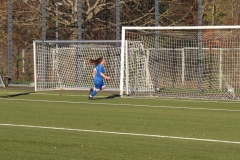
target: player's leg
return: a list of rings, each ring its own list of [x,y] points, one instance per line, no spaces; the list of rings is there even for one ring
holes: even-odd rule
[[[90,100],[92,100],[95,95],[101,90],[102,86],[102,82],[100,82],[96,80],[94,80],[95,86],[94,90],[93,90],[88,98]]]
[[[95,89],[90,95],[88,98],[90,100],[92,100],[95,95],[101,90],[99,89]]]
[[[91,87],[90,90],[89,94],[91,94],[94,90],[95,89]]]
[[[104,81],[102,81],[102,85],[101,90],[107,89],[106,88]]]

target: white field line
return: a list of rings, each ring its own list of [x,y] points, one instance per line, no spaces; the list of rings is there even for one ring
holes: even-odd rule
[[[159,98],[153,97],[123,97],[121,98],[136,99],[149,99],[156,100],[173,101],[182,101],[191,102],[208,103],[212,103],[229,104],[233,104],[237,103],[237,104],[239,103],[240,105],[240,101],[230,101],[218,100],[220,101],[212,100],[207,100],[201,99],[203,100],[191,99],[185,99],[177,98],[179,99],[169,98],[163,98],[157,97]],[[86,97],[90,95],[74,95],[62,93],[53,94],[43,93],[36,92],[34,93],[28,93],[30,94],[34,94],[54,96],[59,96],[59,95],[63,96],[72,97]],[[1,93],[6,95],[13,94],[18,94],[25,93],[27,92],[0,92]],[[99,95],[96,97],[105,97],[107,96],[103,96]]]
[[[160,108],[177,109],[181,109],[196,110],[200,110],[215,111],[219,111],[236,112],[240,112],[240,110],[235,110],[223,109],[219,109],[203,108],[199,108],[183,107],[167,106],[160,106],[144,105],[127,104],[119,103],[114,103],[116,104],[110,103],[102,103],[86,102],[80,102],[64,101],[57,101],[43,100],[39,100],[23,99],[18,99],[4,98],[0,98],[0,100],[17,101],[23,101],[34,102],[38,102],[55,103],[60,103],[77,104],[82,104],[97,105],[101,105],[118,106],[128,106],[139,107],[156,108]]]
[[[147,137],[162,138],[176,139],[185,140],[199,141],[210,142],[226,143],[231,144],[240,144],[240,142],[236,141],[227,141],[223,140],[207,139],[192,138],[184,137],[166,136],[158,135],[144,134],[130,133],[118,132],[104,131],[90,130],[78,129],[64,128],[50,127],[42,126],[24,125],[10,124],[6,124],[0,123],[0,126],[2,126],[18,127],[31,128],[45,129],[58,130],[70,131],[85,132],[97,133],[110,134],[120,135],[137,136]]]
[[[218,100],[206,100],[202,99],[200,100],[194,99],[174,98],[164,98],[156,97],[158,98],[154,97],[156,98],[152,97],[140,97],[142,98],[138,97],[125,97],[123,98],[138,99],[152,99],[160,101],[162,100],[169,101],[173,101],[188,102],[192,102],[207,103],[213,103],[228,104],[233,104],[237,103],[237,104],[239,103],[240,105],[240,101],[229,101],[225,100],[227,101],[222,100],[216,101]]]

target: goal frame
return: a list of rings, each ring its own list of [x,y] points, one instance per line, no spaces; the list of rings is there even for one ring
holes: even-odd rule
[[[58,44],[62,43],[67,44],[75,43],[76,44],[83,44],[92,43],[90,44],[99,43],[107,43],[105,44],[111,43],[109,44],[113,43],[120,44],[121,42],[121,40],[44,40],[46,41],[38,40],[34,40],[33,43],[33,51],[34,67],[34,90],[37,91],[38,91],[37,84],[38,75],[37,74],[37,54],[36,56],[37,52],[37,44],[41,44],[43,45],[47,43],[54,44],[56,44],[56,47],[58,47]],[[122,45],[119,45],[119,49],[121,46]],[[73,90],[75,89],[70,89]],[[119,53],[120,55],[120,52]],[[119,63],[120,65],[120,62]],[[119,89],[118,90],[119,92]]]
[[[2,77],[0,74],[0,87],[6,88],[4,87],[6,87]]]
[[[240,29],[240,25],[230,25],[228,26],[154,26],[150,27],[132,26],[124,26],[122,27],[121,44],[121,63],[120,84],[120,96],[123,97],[124,93],[124,77],[125,57],[127,52],[126,43],[126,30],[155,30],[156,32],[159,30],[197,30],[201,32],[198,33],[201,37],[202,35],[201,31],[204,30],[209,29]],[[201,38],[198,45],[198,46],[201,50],[202,47],[201,42]],[[201,89],[200,87],[199,89]]]

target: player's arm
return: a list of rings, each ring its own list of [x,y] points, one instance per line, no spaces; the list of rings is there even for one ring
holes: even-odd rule
[[[109,79],[111,78],[105,75],[105,74],[101,72],[100,74],[103,78],[108,79]]]
[[[92,74],[94,80],[96,73],[96,68],[94,68]]]
[[[108,79],[109,79],[111,78],[105,75],[105,70],[102,66],[100,70],[100,74],[103,78]]]

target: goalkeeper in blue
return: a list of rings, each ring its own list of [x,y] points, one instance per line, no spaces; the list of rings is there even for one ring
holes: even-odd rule
[[[89,100],[93,100],[93,98],[100,90],[104,90],[106,87],[104,83],[104,79],[109,79],[111,78],[105,75],[105,70],[103,66],[104,62],[105,64],[105,59],[102,57],[99,58],[94,60],[92,59],[89,60],[90,63],[95,65],[95,69],[94,67],[92,75],[93,76],[95,88],[93,89],[92,87],[90,90],[90,94],[88,98]]]

